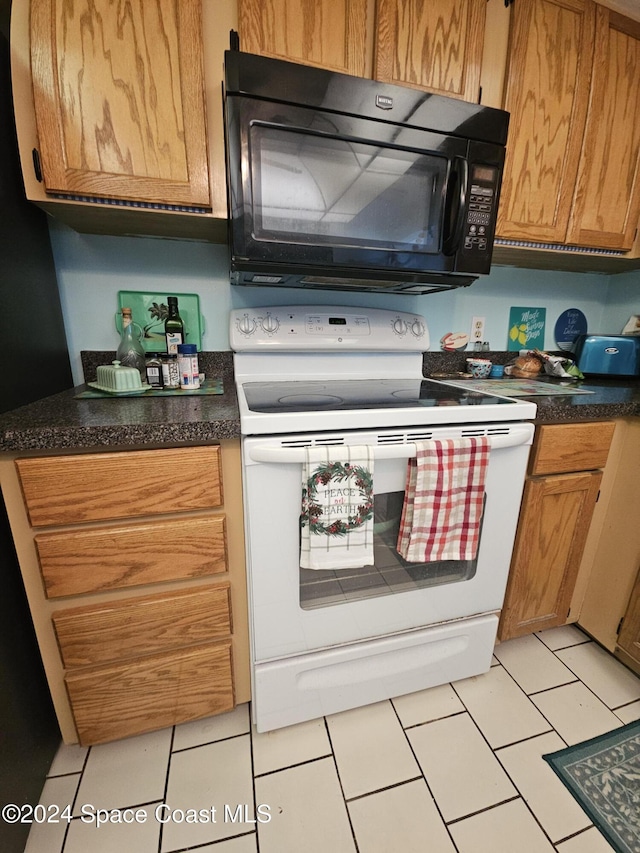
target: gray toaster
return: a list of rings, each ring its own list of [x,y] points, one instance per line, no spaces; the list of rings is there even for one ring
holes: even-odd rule
[[[640,376],[640,336],[630,335],[597,335],[581,335],[575,340],[573,349],[576,362],[580,370],[586,375],[625,376]]]

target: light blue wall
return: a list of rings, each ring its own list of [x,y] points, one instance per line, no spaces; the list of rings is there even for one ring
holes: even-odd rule
[[[567,308],[578,308],[586,315],[591,332],[620,332],[631,313],[640,313],[640,272],[613,276],[494,267],[490,276],[482,277],[469,288],[421,296],[316,292],[295,289],[230,287],[225,246],[185,241],[82,235],[52,220],[50,231],[75,382],[81,383],[80,350],[116,349],[118,338],[114,323],[119,290],[133,290],[198,294],[204,321],[203,349],[228,350],[228,314],[232,307],[295,304],[327,304],[389,308],[420,313],[426,317],[431,335],[431,350],[438,350],[440,337],[449,332],[469,333],[472,316],[486,317],[485,337],[494,349],[506,349],[510,307],[546,307],[546,349],[557,349],[553,335],[556,318]]]

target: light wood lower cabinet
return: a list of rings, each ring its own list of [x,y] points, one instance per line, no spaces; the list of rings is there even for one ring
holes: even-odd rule
[[[601,500],[598,505],[599,524],[590,544],[584,584],[579,599],[571,608],[576,610],[578,624],[603,646],[640,674],[640,529],[638,507],[638,479],[640,471],[640,417],[621,419],[617,423],[615,440],[603,480]]]
[[[250,698],[247,608],[244,551],[240,447],[236,440],[200,447],[36,455],[0,459],[0,479],[36,633],[64,742],[99,743],[227,711]]]
[[[639,571],[631,596],[627,610],[623,618],[622,625],[618,637],[618,643],[617,654],[623,661],[640,674],[640,573]]]
[[[232,709],[234,704],[229,583],[129,599],[108,604],[61,610],[52,616],[66,673],[65,680],[81,744],[94,744]]]
[[[234,707],[231,656],[231,643],[227,642],[219,645],[182,649],[162,655],[118,663],[100,668],[69,673],[66,680],[81,745],[94,744],[125,737],[230,710]]]
[[[63,663],[69,669],[105,663],[120,659],[165,651],[178,646],[202,643],[231,635],[231,608],[228,582],[178,591],[126,599],[119,601],[57,611],[52,617]]]
[[[47,597],[52,598],[118,589],[158,582],[201,577],[227,571],[227,554],[224,515],[211,515],[184,517],[179,520],[155,519],[147,522],[39,533],[34,537]]]
[[[615,426],[612,422],[570,425],[551,425],[538,427],[530,461],[530,475],[526,483],[509,578],[498,634],[501,641],[565,624],[568,618],[570,605],[602,478],[600,467],[604,467]]]

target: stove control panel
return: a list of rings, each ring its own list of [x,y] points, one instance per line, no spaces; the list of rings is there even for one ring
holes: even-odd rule
[[[310,350],[315,351],[338,350],[378,351],[424,351],[429,349],[429,333],[424,317],[414,314],[387,310],[340,306],[279,306],[260,308],[248,308],[233,310],[230,315],[230,344],[234,351]]]

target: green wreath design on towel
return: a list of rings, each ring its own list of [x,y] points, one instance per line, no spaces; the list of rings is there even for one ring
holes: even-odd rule
[[[344,536],[351,531],[358,528],[373,516],[373,483],[372,476],[369,470],[361,466],[354,466],[349,463],[332,462],[315,469],[307,481],[306,487],[303,491],[303,511],[301,522],[303,527],[308,520],[310,533],[333,536]],[[362,492],[362,502],[358,506],[357,514],[348,516],[346,520],[336,520],[327,525],[322,522],[320,517],[323,513],[322,505],[316,502],[318,485],[326,485],[332,480],[338,483],[343,483],[351,478],[355,478],[355,486]]]

